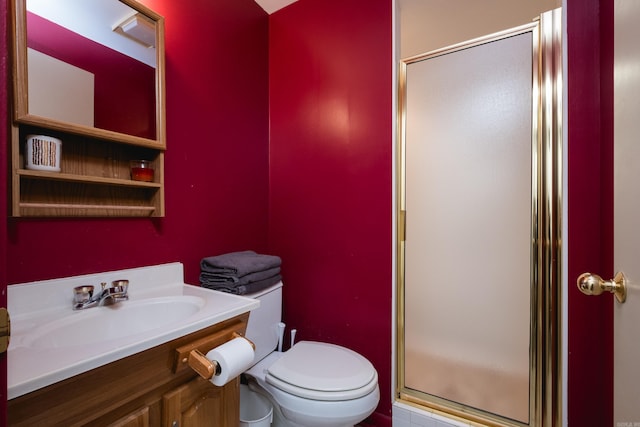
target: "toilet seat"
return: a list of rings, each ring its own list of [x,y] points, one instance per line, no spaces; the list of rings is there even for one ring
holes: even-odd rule
[[[320,401],[339,401],[355,399],[368,395],[377,388],[377,372],[367,359],[355,352],[346,348],[331,344],[306,341],[300,341],[267,369],[265,379],[267,383],[283,391],[298,397]]]

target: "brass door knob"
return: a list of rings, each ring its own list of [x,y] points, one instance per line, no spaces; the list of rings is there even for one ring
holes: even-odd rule
[[[627,291],[626,286],[626,278],[622,272],[618,272],[613,279],[609,281],[604,281],[599,275],[588,273],[584,273],[579,276],[577,280],[577,286],[581,292],[587,295],[600,295],[606,291],[614,294],[619,303],[625,303]]]

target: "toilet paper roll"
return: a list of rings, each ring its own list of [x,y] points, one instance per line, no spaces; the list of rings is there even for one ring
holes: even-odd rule
[[[219,368],[214,376],[210,380],[214,385],[223,386],[245,371],[253,365],[254,351],[250,342],[246,338],[239,337],[231,340],[209,351],[206,355],[207,359],[218,364]]]

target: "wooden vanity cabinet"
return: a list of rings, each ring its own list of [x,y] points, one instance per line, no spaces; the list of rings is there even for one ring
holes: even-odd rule
[[[110,425],[114,427],[146,427],[150,426],[149,414],[150,410],[148,406],[142,408],[134,413],[130,414]]]
[[[231,339],[234,333],[244,335],[249,315],[246,313],[178,339],[169,342],[16,398],[8,401],[8,416],[9,426],[104,426],[131,427],[157,426],[168,427],[202,427],[206,426],[235,427],[239,424],[239,378],[234,379],[223,387],[218,387],[198,376],[184,361],[179,359],[177,349],[183,349],[192,345],[203,353]],[[206,347],[200,346],[206,341]]]
[[[163,425],[172,426],[174,421],[179,421],[178,427],[222,426],[237,426],[239,422],[238,416],[239,412],[239,384],[236,380],[222,388],[214,386],[208,381],[196,376],[196,378],[164,395],[162,404],[163,412]]]

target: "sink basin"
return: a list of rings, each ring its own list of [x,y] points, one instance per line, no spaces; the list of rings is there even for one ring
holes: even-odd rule
[[[183,320],[197,313],[205,304],[204,299],[196,296],[173,296],[167,297],[152,298],[140,301],[126,301],[113,305],[86,309],[81,311],[77,311],[66,317],[41,326],[25,340],[24,345],[33,348],[54,348],[84,345],[127,337],[170,325]]]
[[[8,308],[12,317],[12,335],[7,354],[7,398],[12,399],[126,357],[175,340],[248,312],[259,306],[258,300],[185,284],[182,263],[169,263],[159,265],[17,284],[8,287]],[[78,286],[120,280],[129,279],[129,299],[110,306],[95,307],[73,311],[73,289]]]

